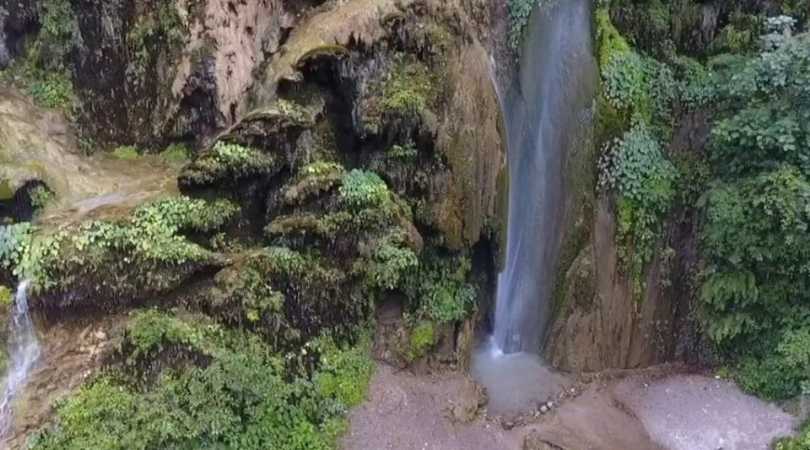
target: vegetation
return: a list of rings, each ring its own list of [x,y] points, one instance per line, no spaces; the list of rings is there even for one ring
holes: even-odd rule
[[[362,400],[372,369],[367,338],[352,348],[339,346],[326,335],[305,346],[314,355],[316,368],[312,374],[285,372],[283,360],[259,339],[249,333],[225,329],[203,318],[167,315],[151,309],[134,313],[121,347],[125,364],[111,367],[106,373],[58,406],[56,424],[33,438],[32,449],[112,449],[193,448],[311,450],[334,448],[348,408]],[[159,371],[139,381],[124,372],[125,367]],[[174,358],[166,365],[153,365],[171,349],[175,349]],[[189,355],[188,367],[181,371],[178,366],[180,353]]]
[[[405,292],[409,299],[414,313],[419,317],[438,323],[453,323],[469,316],[476,304],[477,292],[474,286],[469,282],[471,267],[469,258],[458,256],[452,257],[439,255],[434,252],[426,252],[418,268],[410,272],[407,281],[403,283]]]
[[[213,203],[181,197],[154,202],[136,209],[130,218],[119,222],[93,221],[35,235],[33,226],[26,223],[0,227],[0,265],[20,278],[31,279],[33,292],[47,292],[55,289],[66,290],[84,285],[90,280],[97,281],[96,294],[106,293],[113,297],[134,292],[167,289],[186,276],[183,267],[189,268],[202,264],[210,264],[214,257],[212,253],[187,239],[181,233],[187,231],[210,232],[224,225],[237,211],[236,207],[224,200]]]
[[[118,159],[125,160],[134,160],[140,158],[140,153],[137,147],[131,146],[119,146],[112,151],[112,156]]]
[[[810,223],[809,105],[810,39],[807,35],[791,36],[798,23],[786,15],[764,19],[743,8],[733,11],[715,41],[695,47],[680,30],[694,21],[692,2],[673,4],[656,0],[644,3],[617,0],[598,8],[595,16],[597,47],[602,83],[601,98],[598,103],[598,139],[604,150],[600,162],[600,188],[615,195],[619,254],[639,292],[645,268],[662,247],[662,224],[674,205],[704,211],[700,247],[706,265],[699,278],[701,314],[707,334],[730,363],[734,376],[744,389],[775,400],[797,395],[810,381],[810,298],[807,294],[810,251],[806,238]],[[706,154],[677,155],[673,165],[662,144],[670,141],[676,115],[702,109],[712,114],[711,132]],[[691,56],[677,55],[679,50],[692,52]],[[798,444],[786,441],[780,448]]]
[[[810,449],[810,424],[806,424],[798,436],[781,440],[775,445],[775,450],[806,450]]]
[[[807,35],[787,39],[774,47],[772,39],[767,49],[728,75],[730,82],[722,84],[718,94],[723,113],[712,130],[709,156],[714,184],[706,196],[707,219],[703,235],[703,246],[708,262],[701,292],[708,333],[719,346],[739,362],[738,379],[744,388],[770,398],[783,398],[798,394],[803,383],[810,381],[810,361],[806,350],[810,344],[810,298],[807,294],[810,251],[806,238],[810,219],[810,172],[808,146],[810,107],[807,103],[810,62],[810,40]]]
[[[509,0],[508,4],[509,22],[509,27],[508,44],[513,50],[517,50],[523,40],[523,36],[528,23],[531,13],[538,4],[540,0]]]
[[[642,121],[637,123],[619,140],[614,141],[609,149],[604,152],[601,164],[601,187],[617,192],[618,226],[617,235],[620,245],[620,258],[632,277],[636,294],[640,293],[643,287],[641,281],[644,269],[654,256],[664,217],[668,212],[674,197],[677,174],[675,167],[664,155],[659,143]]]
[[[75,41],[78,28],[77,19],[69,0],[49,0],[40,3],[40,14],[41,29],[38,37],[27,46],[25,55],[14,62],[12,66],[0,73],[0,78],[28,93],[38,105],[48,108],[59,109],[68,115],[72,115],[75,98],[72,82],[66,63]]]
[[[256,149],[233,143],[218,141],[212,148],[201,155],[184,169],[180,177],[180,183],[189,186],[204,186],[213,184],[217,182],[232,181],[273,172],[278,166],[277,159],[273,156]]]
[[[437,83],[428,67],[422,63],[408,58],[402,57],[391,71],[388,79],[383,83],[381,104],[383,112],[409,117],[415,116],[434,103],[437,94],[436,89]]]

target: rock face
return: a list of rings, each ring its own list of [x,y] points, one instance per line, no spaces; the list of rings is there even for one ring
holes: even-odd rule
[[[34,2],[25,2],[17,0],[2,0],[0,3],[0,69],[4,68],[10,63],[11,59],[20,53],[21,38],[34,26],[36,17],[36,6]]]
[[[24,194],[32,186],[42,185],[54,194],[57,201],[80,216],[110,203],[133,206],[150,198],[176,191],[170,168],[150,161],[123,161],[110,158],[85,158],[78,147],[76,137],[68,123],[56,112],[43,110],[35,106],[18,92],[7,88],[0,88],[0,216],[16,216],[31,205],[23,205],[22,200],[28,200]]]
[[[669,361],[682,356],[686,349],[679,345],[689,332],[690,297],[675,294],[661,285],[668,276],[662,273],[665,262],[659,259],[654,262],[647,276],[647,288],[641,299],[634,298],[630,281],[623,275],[619,265],[615,241],[615,219],[607,200],[599,202],[591,238],[568,269],[563,281],[564,291],[557,317],[549,333],[545,354],[554,366],[567,370],[588,372],[614,368],[638,368]]]
[[[79,26],[79,37],[74,58],[74,77],[86,113],[93,122],[92,134],[99,138],[116,141],[148,143],[173,138],[204,137],[233,123],[246,109],[246,94],[253,82],[253,72],[261,66],[267,57],[277,51],[283,32],[292,20],[279,0],[238,2],[219,0],[192,2],[177,0],[157,5],[150,2],[137,1],[132,4],[121,2],[92,3],[74,8]]]

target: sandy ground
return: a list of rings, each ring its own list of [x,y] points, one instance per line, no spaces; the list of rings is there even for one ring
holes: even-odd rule
[[[534,412],[519,418],[490,416],[484,411],[468,423],[461,423],[453,412],[459,405],[468,404],[475,395],[466,376],[455,373],[417,376],[407,371],[398,371],[386,365],[380,365],[372,382],[368,400],[351,412],[349,431],[343,441],[343,450],[551,450],[767,450],[774,437],[788,435],[796,424],[795,419],[774,406],[743,394],[734,384],[699,375],[673,375],[652,377],[648,373],[632,374],[623,378],[597,381],[564,387],[573,391],[562,392],[548,414]],[[524,440],[532,443],[524,448]]]

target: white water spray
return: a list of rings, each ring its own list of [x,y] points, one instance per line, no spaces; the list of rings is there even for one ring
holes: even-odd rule
[[[40,346],[29,311],[27,293],[29,282],[24,280],[18,287],[16,292],[12,319],[9,324],[9,340],[8,344],[9,366],[4,382],[2,394],[0,398],[0,439],[5,437],[12,423],[13,412],[11,406],[13,400],[27,381],[29,375],[39,358],[41,351]]]

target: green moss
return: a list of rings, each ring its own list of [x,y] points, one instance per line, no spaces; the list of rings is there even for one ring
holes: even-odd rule
[[[611,20],[608,8],[601,7],[596,10],[595,15],[597,46],[597,53],[600,67],[605,67],[613,57],[633,51],[630,46],[613,24]]]
[[[140,158],[140,153],[137,147],[131,146],[119,146],[111,152],[112,156],[118,159],[125,160],[134,160]]]
[[[4,201],[9,200],[14,198],[15,192],[11,185],[9,181],[5,180],[0,180],[0,201]]]
[[[5,309],[11,305],[13,301],[13,296],[12,292],[8,287],[4,286],[0,286],[0,308]]]
[[[437,84],[428,67],[417,61],[401,58],[389,73],[389,78],[383,83],[381,105],[384,112],[407,116],[419,115],[423,110],[434,104],[438,94],[436,88]]]
[[[158,155],[164,161],[170,164],[180,164],[185,163],[189,159],[191,152],[189,148],[184,144],[179,144],[175,143],[168,146]]]
[[[421,321],[409,332],[409,343],[406,356],[409,361],[416,361],[426,356],[436,343],[437,338],[434,323],[427,321]]]

